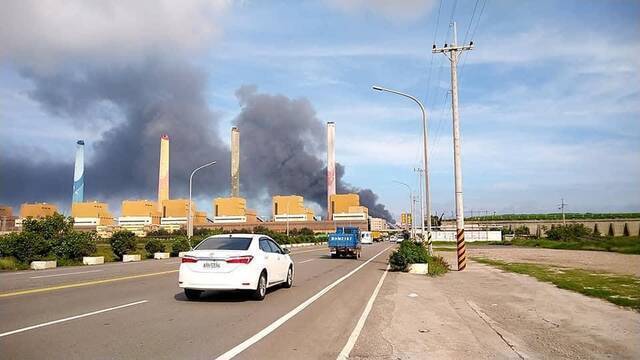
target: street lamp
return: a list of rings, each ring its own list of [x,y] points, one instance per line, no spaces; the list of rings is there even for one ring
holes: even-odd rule
[[[191,248],[191,244],[190,240],[193,235],[193,230],[192,207],[192,182],[194,174],[198,171],[206,167],[216,164],[216,161],[212,161],[201,166],[193,170],[190,176],[189,183],[189,202],[188,206],[187,227],[188,227],[187,232],[188,241]]]
[[[394,182],[404,186],[409,190],[410,199],[410,203],[411,220],[410,237],[413,238],[414,236],[414,219],[415,221],[413,207],[414,202],[414,198],[412,188],[407,184],[406,183],[395,180],[392,181]]]
[[[374,85],[372,90],[387,92],[402,96],[410,99],[417,103],[422,113],[423,137],[423,167],[425,175],[425,197],[427,221],[427,238],[429,254],[432,254],[431,225],[431,204],[429,180],[428,159],[428,137],[427,118],[425,109],[421,102],[415,97],[411,95],[394,90]],[[423,215],[425,212],[425,204],[421,200],[421,207]],[[422,231],[424,235],[424,219],[422,219]]]

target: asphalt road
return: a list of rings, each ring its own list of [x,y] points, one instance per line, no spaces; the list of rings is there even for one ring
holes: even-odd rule
[[[207,292],[200,301],[188,302],[177,285],[179,259],[153,260],[136,263],[75,267],[35,272],[29,271],[0,274],[0,348],[3,359],[134,359],[138,358],[173,359],[177,358],[210,359],[233,356],[237,359],[304,359],[335,359],[345,345],[385,269],[392,243],[380,243],[364,247],[361,259],[329,259],[325,246],[294,249],[292,254],[296,267],[294,285],[291,289],[277,288],[270,291],[264,301],[252,301],[243,293]]]

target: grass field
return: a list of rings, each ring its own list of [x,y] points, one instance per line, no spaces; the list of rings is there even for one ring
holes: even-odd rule
[[[571,290],[589,296],[603,299],[615,304],[640,311],[640,278],[634,276],[613,274],[609,273],[539,264],[521,263],[509,263],[501,261],[483,258],[472,258],[472,260],[499,268],[506,271],[528,275],[542,281],[551,283],[562,289]]]
[[[497,242],[491,243],[494,245],[511,245],[527,247],[538,247],[554,249],[582,250],[603,251],[615,252],[629,254],[640,254],[640,237],[636,236],[628,237],[605,237],[594,239],[593,238],[574,241],[562,241],[543,239],[533,239],[517,238],[511,241]]]

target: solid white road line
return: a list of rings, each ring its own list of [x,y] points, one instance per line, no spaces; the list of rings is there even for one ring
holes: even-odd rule
[[[104,270],[89,270],[91,271],[86,271],[74,272],[58,274],[47,275],[35,276],[29,278],[31,279],[35,279],[44,278],[55,277],[80,274],[90,273],[101,272]]]
[[[350,272],[338,279],[292,310],[266,327],[262,330],[248,339],[216,358],[218,360],[228,360],[239,354],[275,330],[287,321],[310,305],[323,295],[354,274],[387,250],[392,247],[390,246],[381,251],[371,258]]]
[[[305,263],[316,260],[314,259],[309,259],[307,260],[306,260],[298,262],[298,264],[302,264]]]
[[[118,306],[100,310],[87,313],[70,317],[48,322],[35,325],[11,331],[0,334],[0,337],[3,337],[26,331],[35,329],[64,322],[73,320],[94,315],[123,308],[140,304],[148,302],[148,300],[142,300],[135,302],[126,304]]]
[[[376,298],[385,279],[389,269],[389,265],[388,264],[365,308],[362,314],[348,340],[346,344],[338,356],[336,360],[344,360],[349,358],[349,355],[355,345],[360,334],[371,310],[374,302]]]

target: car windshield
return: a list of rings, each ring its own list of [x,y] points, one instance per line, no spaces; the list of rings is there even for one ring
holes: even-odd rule
[[[194,250],[247,250],[251,243],[252,238],[240,237],[211,237],[206,239],[197,246]]]

